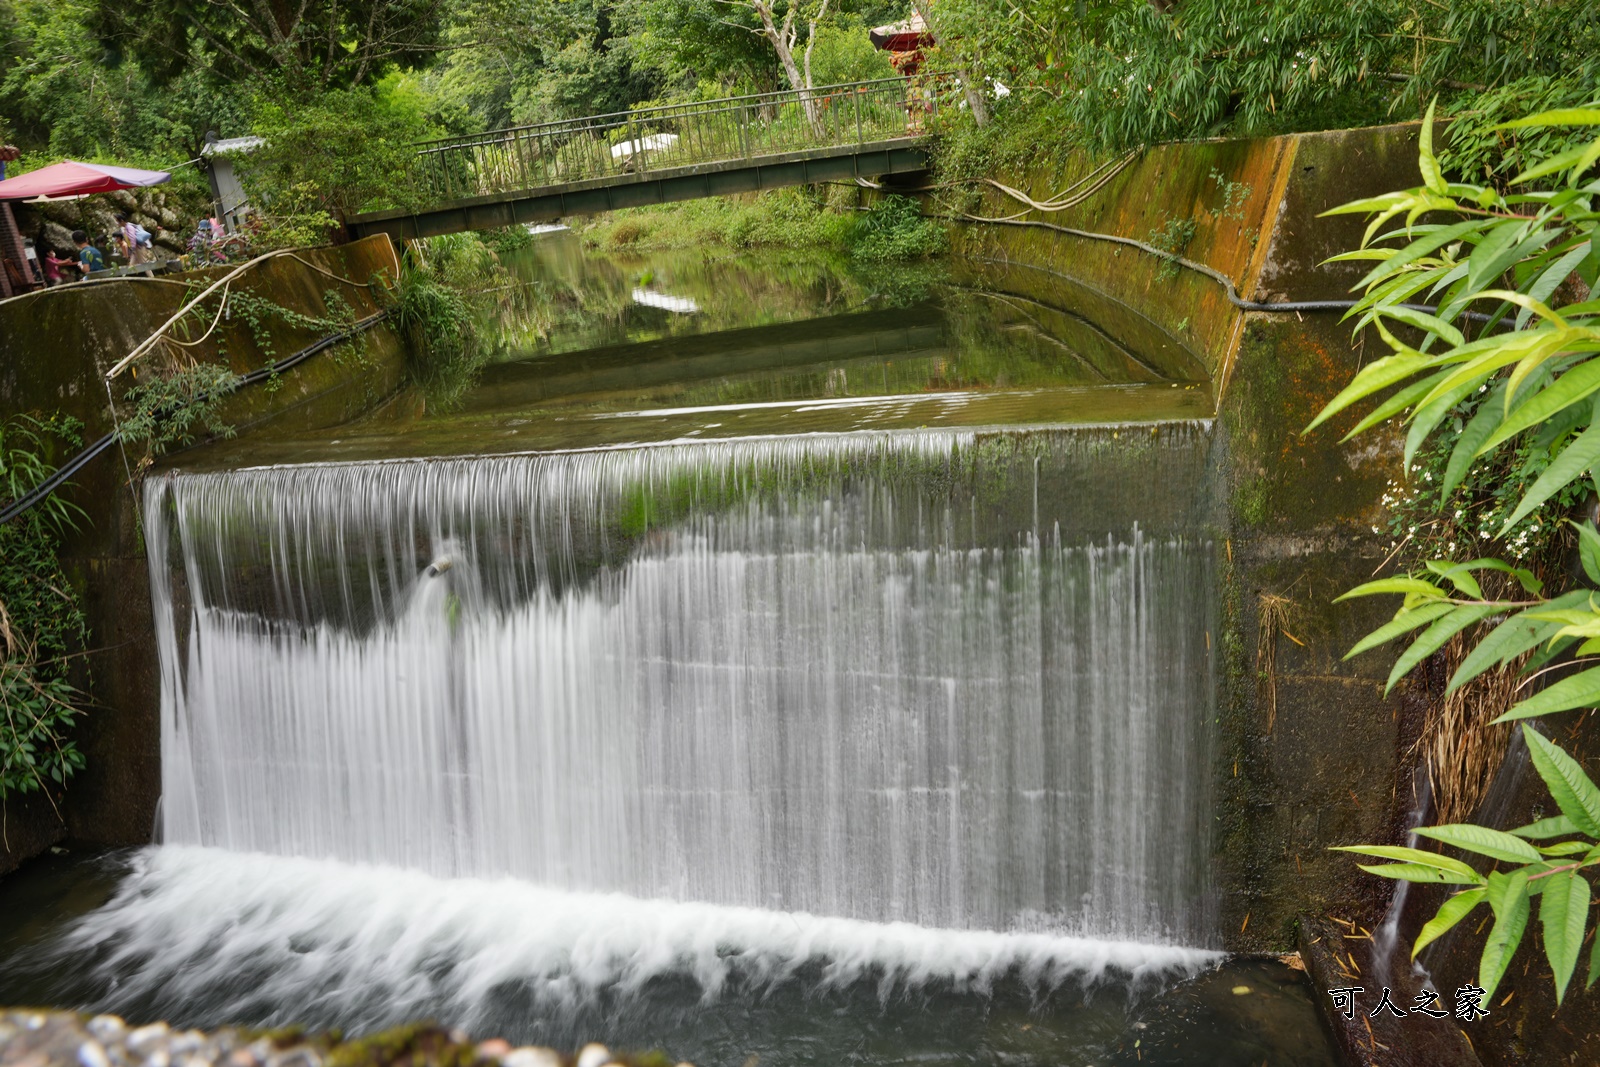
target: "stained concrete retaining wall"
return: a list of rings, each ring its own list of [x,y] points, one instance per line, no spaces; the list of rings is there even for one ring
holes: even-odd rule
[[[1343,929],[1359,948],[1388,912],[1391,883],[1357,871],[1354,858],[1327,848],[1357,842],[1399,843],[1412,796],[1412,746],[1439,691],[1422,676],[1382,695],[1393,650],[1342,660],[1345,651],[1393,612],[1383,598],[1334,605],[1333,598],[1375,572],[1389,555],[1389,540],[1374,533],[1386,483],[1401,476],[1398,436],[1377,429],[1340,445],[1356,416],[1350,413],[1307,436],[1300,431],[1365,361],[1386,352],[1376,336],[1353,335],[1336,313],[1279,314],[1241,311],[1227,300],[1223,286],[1193,271],[1163,278],[1159,261],[1136,250],[1031,226],[966,225],[955,228],[956,254],[1014,260],[1041,275],[1051,269],[1096,287],[1190,346],[1212,373],[1219,430],[1216,461],[1228,488],[1225,558],[1224,672],[1219,763],[1221,900],[1225,944],[1236,951],[1294,950],[1297,926],[1314,941]],[[1354,199],[1421,184],[1416,167],[1416,124],[1375,129],[1169,146],[1148,151],[1079,208],[1018,218],[1149,241],[1172,220],[1194,220],[1195,236],[1183,254],[1231,277],[1243,299],[1265,302],[1347,299],[1365,264],[1323,264],[1329,256],[1357,247],[1366,219],[1319,213]],[[1352,1063],[1600,1063],[1600,993],[1573,992],[1557,1012],[1547,968],[1531,930],[1502,984],[1495,1016],[1470,1028],[1470,1048],[1416,1026],[1340,1030],[1341,1046]],[[1516,745],[1478,819],[1504,828],[1531,821],[1551,807]],[[1424,957],[1442,991],[1473,980],[1483,932],[1457,928]],[[1075,172],[998,176],[1041,201],[1093,169],[1086,158]],[[1411,937],[1439,903],[1437,894],[1415,893],[1408,904],[1396,955],[1403,971]],[[1576,718],[1555,723],[1600,776],[1600,740]],[[976,214],[999,218],[1018,211],[1018,202],[992,191]],[[1216,174],[1250,189],[1228,218]],[[1377,993],[1383,974],[1334,975]]]
[[[153,831],[159,791],[158,676],[145,552],[123,456],[112,450],[93,461],[77,475],[65,496],[87,512],[81,530],[64,545],[62,558],[90,624],[92,650],[83,681],[93,706],[78,736],[88,764],[60,797],[7,803],[0,875],[62,838],[116,845],[147,843]],[[73,284],[0,303],[0,412],[65,413],[83,421],[86,442],[111,430],[104,373],[167,320],[189,296],[228,270],[212,269],[162,279]],[[366,333],[359,363],[339,351],[323,353],[284,373],[276,386],[240,390],[224,404],[220,418],[242,431],[258,425],[309,431],[344,423],[400,388],[404,377],[405,351],[401,336],[384,324]],[[399,264],[389,240],[380,236],[337,248],[312,249],[266,261],[242,276],[235,287],[306,316],[329,317],[328,292],[337,292],[359,319],[382,310],[369,284],[375,275],[393,276]],[[223,322],[208,342],[187,351],[189,358],[224,362],[241,374],[319,341],[321,331],[268,319],[263,334],[239,317]],[[139,380],[126,373],[115,384],[119,396]],[[174,356],[152,353],[153,365]]]

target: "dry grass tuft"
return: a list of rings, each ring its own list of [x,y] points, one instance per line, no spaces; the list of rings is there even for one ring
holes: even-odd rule
[[[1267,711],[1267,733],[1271,734],[1274,729],[1278,706],[1277,691],[1276,652],[1279,635],[1284,636],[1304,647],[1304,643],[1287,629],[1295,607],[1294,602],[1287,597],[1263,592],[1258,595],[1258,640],[1256,661],[1258,692],[1262,692]]]
[[[1519,660],[1502,669],[1488,671],[1464,686],[1433,702],[1428,719],[1412,753],[1424,761],[1432,790],[1436,824],[1450,824],[1469,820],[1483,799],[1505,753],[1510,737],[1510,724],[1490,724],[1514,702],[1521,664]],[[1443,662],[1445,678],[1451,676],[1473,646],[1458,634],[1438,654]]]

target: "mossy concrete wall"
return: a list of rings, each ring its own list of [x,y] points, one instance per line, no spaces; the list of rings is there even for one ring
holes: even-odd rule
[[[149,841],[160,791],[158,676],[145,552],[128,475],[142,457],[111,450],[84,467],[64,495],[87,513],[81,529],[63,548],[63,562],[90,622],[91,644],[84,681],[92,705],[78,736],[88,765],[53,802],[10,803],[5,811],[7,833],[0,845],[0,874],[61,838],[120,845]],[[0,412],[64,413],[83,421],[86,442],[113,429],[104,375],[110,368],[158,328],[192,295],[229,267],[160,279],[84,283],[48,290],[0,304]],[[401,336],[383,324],[365,333],[359,348],[327,351],[285,372],[275,384],[243,389],[226,400],[220,417],[239,430],[312,430],[344,423],[396,392],[404,378],[405,352]],[[306,317],[327,318],[347,307],[359,319],[381,311],[379,297],[368,285],[376,275],[393,276],[399,263],[387,238],[373,238],[341,247],[305,250],[266,261],[239,278],[234,287]],[[234,315],[202,344],[181,353],[157,351],[139,365],[145,377],[181,358],[218,361],[243,374],[319,341],[323,330],[266,316],[258,326]],[[113,386],[118,398],[140,378],[126,373]]]
[[[1381,564],[1390,546],[1373,532],[1386,482],[1399,474],[1396,444],[1380,432],[1340,445],[1353,417],[1304,436],[1301,431],[1377,347],[1376,339],[1355,338],[1336,313],[1247,313],[1230,302],[1224,285],[1196,271],[1171,269],[1150,253],[1037,225],[1041,223],[1162,244],[1162,234],[1194,226],[1182,254],[1228,276],[1244,300],[1267,302],[1348,299],[1357,266],[1322,264],[1329,255],[1357,246],[1365,221],[1351,217],[1320,219],[1318,214],[1352,199],[1417,184],[1415,125],[1352,131],[1164,146],[1141,154],[1081,205],[1058,212],[1031,211],[1005,225],[957,223],[952,236],[956,254],[1012,261],[1098,288],[1191,349],[1211,377],[1217,417],[1215,460],[1227,495],[1226,520],[1217,531],[1224,563],[1218,831],[1223,938],[1230,949],[1292,951],[1299,915],[1333,912],[1372,924],[1381,916],[1386,890],[1329,845],[1391,839],[1403,811],[1395,789],[1412,716],[1403,700],[1382,693],[1389,662],[1382,652],[1345,663],[1343,653],[1386,614],[1383,604],[1332,602]],[[1086,159],[1076,173],[1041,172],[1002,178],[1042,202],[1094,168]],[[1013,217],[1022,205],[992,189],[973,215]]]

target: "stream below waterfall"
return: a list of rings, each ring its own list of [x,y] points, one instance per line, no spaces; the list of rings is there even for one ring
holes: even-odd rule
[[[1332,1065],[1303,974],[1278,961],[1231,959],[1218,950],[1215,789],[1223,557],[1217,438],[1205,374],[1181,341],[1102,296],[1000,264],[923,267],[890,284],[825,257],[676,254],[608,259],[557,233],[508,259],[532,294],[496,320],[505,352],[454,412],[390,408],[329,438],[245,438],[179,456],[147,478],[143,511],[162,673],[162,844],[127,853],[63,852],[0,883],[0,1001],[70,1004],[190,1025],[304,1025],[362,1032],[422,1017],[512,1041],[657,1049],[707,1067],[861,1064]]]

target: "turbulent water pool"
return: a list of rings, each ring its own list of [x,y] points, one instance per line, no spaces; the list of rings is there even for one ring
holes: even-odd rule
[[[530,293],[497,320],[506,354],[452,412],[403,405],[324,439],[243,441],[191,454],[148,479],[144,509],[162,674],[162,845],[132,853],[53,857],[0,884],[0,1002],[58,1002],[195,1025],[297,1023],[362,1031],[421,1017],[516,1041],[660,1048],[695,1063],[1330,1064],[1303,975],[1278,961],[1227,959],[1218,949],[1213,793],[1219,611],[1218,447],[1202,365],[1175,339],[1100,295],[1003,265],[960,264],[889,283],[817,257],[600,259],[557,236],[515,260]]]
[[[413,871],[168,846],[130,853],[49,856],[0,884],[0,1002],[72,1005],[194,1026],[302,1024],[361,1032],[429,1016],[472,1033],[571,1048],[599,1036],[618,1048],[659,1049],[701,1065],[908,1064],[1217,1067],[1333,1067],[1302,973],[1271,960],[1227,960],[1205,951],[1035,935],[1007,935],[831,920],[798,914],[555,892],[514,880],[440,880]]]

